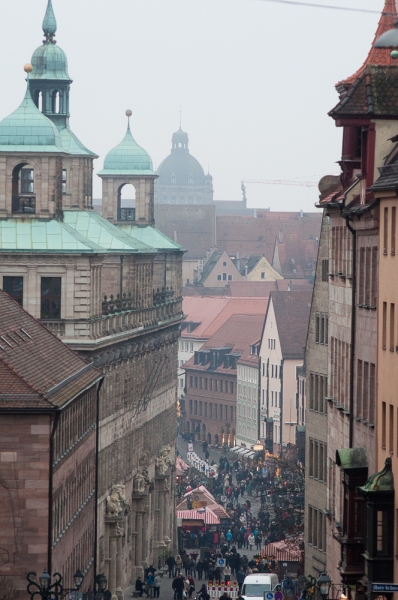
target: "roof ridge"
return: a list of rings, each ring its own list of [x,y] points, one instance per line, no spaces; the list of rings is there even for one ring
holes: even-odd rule
[[[390,65],[395,65],[395,59],[391,58],[391,50],[387,48],[378,48],[374,47],[375,41],[384,33],[394,27],[394,23],[398,16],[398,14],[395,0],[385,0],[384,6],[371,47],[365,60],[361,67],[351,76],[338,82],[335,87],[347,85],[352,85],[355,81],[363,72],[367,65],[381,65],[385,66]]]

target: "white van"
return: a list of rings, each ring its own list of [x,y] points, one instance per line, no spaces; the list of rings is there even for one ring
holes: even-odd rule
[[[271,592],[279,583],[277,575],[273,573],[257,573],[246,576],[243,584],[241,593],[245,600],[264,600],[264,592]]]

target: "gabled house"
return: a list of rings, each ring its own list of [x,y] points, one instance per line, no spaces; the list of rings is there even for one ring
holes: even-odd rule
[[[265,256],[255,255],[247,258],[244,270],[245,280],[250,281],[274,281],[283,279],[282,275],[275,270],[271,265]]]
[[[243,280],[243,276],[239,272],[234,263],[226,251],[221,252],[215,249],[205,261],[202,272],[198,276],[198,280],[194,283],[199,286],[210,287],[225,287],[232,281],[239,281]]]
[[[296,404],[297,380],[297,369],[303,365],[304,353],[312,295],[311,291],[271,292],[261,338],[260,354],[261,370],[260,412],[261,418],[260,439],[265,440],[266,448],[271,452],[281,453],[284,446],[296,443],[296,427],[298,423]]]

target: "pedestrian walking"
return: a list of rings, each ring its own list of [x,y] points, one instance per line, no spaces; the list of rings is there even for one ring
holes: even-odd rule
[[[154,580],[153,586],[154,594],[154,598],[159,598],[160,592],[161,577],[159,575],[155,575]]]

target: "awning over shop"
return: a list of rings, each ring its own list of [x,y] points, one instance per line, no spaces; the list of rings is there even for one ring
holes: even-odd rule
[[[215,513],[208,508],[202,512],[198,512],[197,510],[186,510],[176,511],[176,517],[184,520],[199,521],[205,522],[207,526],[208,525],[216,524],[216,525],[220,524],[220,520]]]

